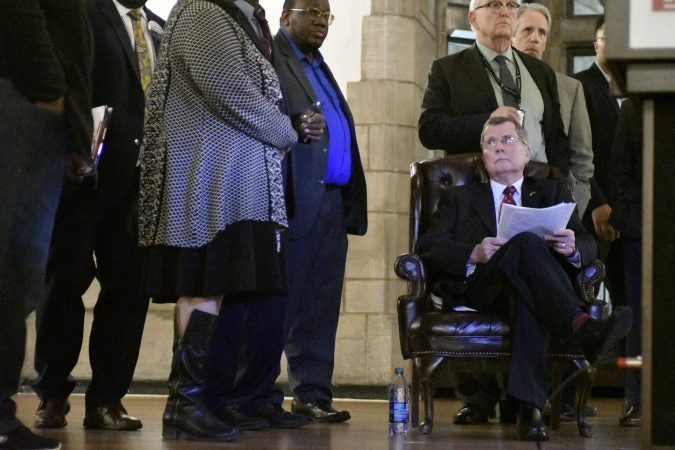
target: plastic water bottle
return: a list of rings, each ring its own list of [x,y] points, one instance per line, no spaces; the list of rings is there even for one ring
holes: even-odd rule
[[[409,423],[409,401],[410,395],[408,385],[403,375],[405,369],[401,368],[395,368],[395,375],[389,386],[389,429],[390,435],[403,435],[407,434]]]

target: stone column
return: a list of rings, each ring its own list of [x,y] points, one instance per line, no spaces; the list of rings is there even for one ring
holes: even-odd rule
[[[363,19],[362,54],[362,80],[348,84],[347,97],[357,125],[357,133],[368,184],[369,230],[365,237],[351,237],[342,310],[338,335],[334,384],[381,385],[389,381],[395,367],[403,364],[399,346],[395,305],[397,297],[405,292],[405,286],[393,273],[393,263],[396,257],[407,250],[409,214],[409,166],[411,162],[429,157],[417,139],[417,125],[422,97],[431,61],[446,52],[445,17],[446,0],[372,0],[371,15]]]

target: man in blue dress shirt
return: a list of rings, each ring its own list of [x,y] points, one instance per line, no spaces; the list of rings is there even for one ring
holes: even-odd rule
[[[346,261],[348,234],[363,235],[367,228],[366,186],[351,112],[331,72],[319,51],[333,20],[328,0],[286,0],[283,6],[280,29],[273,41],[273,63],[279,77],[289,114],[295,122],[299,121],[311,105],[320,110],[325,119],[327,129],[320,139],[296,143],[289,154],[287,165],[287,199],[289,211],[289,294],[287,301],[284,349],[287,357],[289,382],[294,395],[291,412],[324,422],[342,422],[350,418],[348,411],[336,411],[332,405],[332,377],[336,336]]]

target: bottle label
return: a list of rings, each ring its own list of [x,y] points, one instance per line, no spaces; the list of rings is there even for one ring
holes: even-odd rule
[[[390,423],[408,423],[409,414],[408,413],[408,404],[404,402],[390,402]]]

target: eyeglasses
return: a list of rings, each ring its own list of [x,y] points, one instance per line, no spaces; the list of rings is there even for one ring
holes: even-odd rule
[[[482,8],[488,8],[489,11],[495,14],[499,13],[503,7],[506,7],[509,14],[515,14],[518,9],[519,9],[520,5],[515,1],[511,1],[504,3],[494,0],[496,1],[491,1],[479,6],[473,9],[474,11]]]
[[[329,12],[331,11],[325,11],[315,8],[299,9],[301,8],[292,8],[287,10],[299,13],[310,16],[315,19],[319,18],[327,20],[329,25],[331,25],[335,19],[334,15]]]
[[[499,142],[500,143],[505,146],[511,146],[517,142],[521,142],[524,143],[524,141],[518,137],[509,135],[505,135],[500,138],[491,137],[484,141],[483,148],[492,149],[496,148]]]

